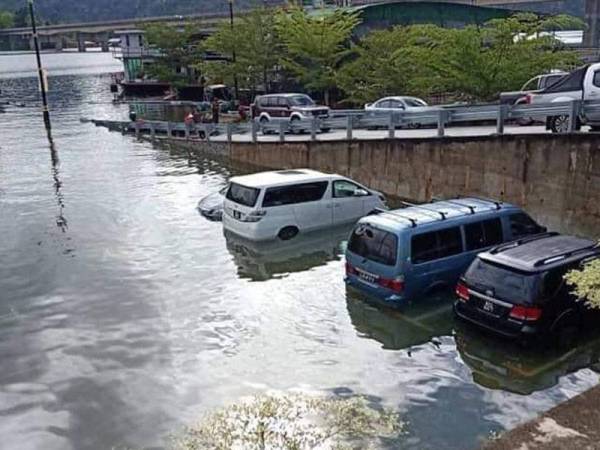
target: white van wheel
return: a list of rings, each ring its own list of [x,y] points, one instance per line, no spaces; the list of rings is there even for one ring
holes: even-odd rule
[[[288,226],[283,228],[282,228],[277,235],[279,239],[285,241],[293,239],[299,232],[298,228],[294,226]]]

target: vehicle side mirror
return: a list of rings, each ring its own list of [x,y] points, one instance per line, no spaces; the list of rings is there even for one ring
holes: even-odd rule
[[[371,194],[365,189],[359,188],[354,191],[354,196],[367,196]]]

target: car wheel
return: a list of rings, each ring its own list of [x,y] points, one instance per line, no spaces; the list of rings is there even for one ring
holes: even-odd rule
[[[579,331],[579,329],[577,326],[570,324],[565,325],[560,327],[557,333],[556,340],[557,347],[562,350],[570,350],[576,345]]]
[[[285,241],[293,239],[299,232],[298,228],[294,226],[288,226],[283,228],[282,228],[277,235],[280,240]]]
[[[568,133],[570,126],[570,117],[566,115],[561,115],[559,116],[553,116],[550,120],[550,129],[555,133]],[[578,124],[576,124],[576,129],[578,129]]]
[[[297,127],[300,121],[300,118],[297,116],[292,116],[290,119],[290,123],[291,133],[295,133],[302,134],[304,130],[295,128],[296,127]]]
[[[325,133],[329,133],[331,130],[331,128],[321,128],[321,132]]]
[[[259,119],[259,124],[261,128],[262,133],[264,134],[268,134],[269,133],[264,130],[264,127],[269,123],[269,119],[267,117],[263,116]]]
[[[519,126],[530,126],[534,124],[534,120],[531,118],[520,118],[516,121]]]

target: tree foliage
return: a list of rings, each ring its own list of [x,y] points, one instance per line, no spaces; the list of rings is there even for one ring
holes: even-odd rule
[[[533,76],[554,69],[567,69],[576,65],[578,60],[575,53],[566,49],[548,32],[556,29],[582,27],[582,23],[577,19],[565,16],[558,16],[541,18],[533,14],[517,14],[509,18],[492,20],[482,27],[470,26],[460,29],[448,29],[430,25],[416,25],[375,32],[365,38],[356,49],[357,58],[345,67],[340,77],[340,84],[350,100],[360,102],[393,93],[409,93],[425,96],[435,93],[449,93],[467,100],[493,100],[500,91],[516,89]]]
[[[12,13],[5,11],[0,11],[0,29],[7,28],[11,28],[14,24],[14,16]]]
[[[170,82],[176,87],[197,81],[193,71],[179,70],[182,68],[186,69],[191,67],[201,59],[203,54],[203,48],[199,43],[199,25],[195,23],[190,23],[182,27],[164,24],[152,24],[145,27],[145,38],[148,45],[161,51],[160,56],[156,57],[154,64],[148,66],[148,75],[163,81]]]
[[[597,259],[587,264],[582,270],[575,270],[568,273],[565,278],[568,283],[574,287],[574,293],[585,302],[589,307],[598,309],[600,306],[600,259]]]
[[[353,30],[361,22],[358,13],[351,13],[336,9],[331,15],[317,16],[310,15],[299,8],[292,8],[288,11],[283,11],[278,14],[277,21],[277,27],[278,33],[284,45],[284,53],[281,64],[303,85],[310,91],[323,92],[327,101],[329,91],[337,86],[337,75],[342,62],[350,53],[349,42]]]
[[[230,62],[199,63],[199,66],[209,79],[233,85],[234,75],[237,75],[239,86],[254,92],[258,89],[268,90],[274,70],[279,63],[281,55],[281,51],[275,25],[275,11],[265,7],[255,9],[234,22],[233,29],[228,22],[223,22],[214,34],[207,39],[204,44],[205,48],[231,58]],[[234,63],[233,58],[234,52],[236,57]]]

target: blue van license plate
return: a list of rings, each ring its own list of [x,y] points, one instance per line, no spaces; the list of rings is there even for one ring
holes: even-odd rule
[[[376,284],[379,277],[373,274],[359,270],[358,273],[359,278],[363,281],[368,282],[366,283]]]

